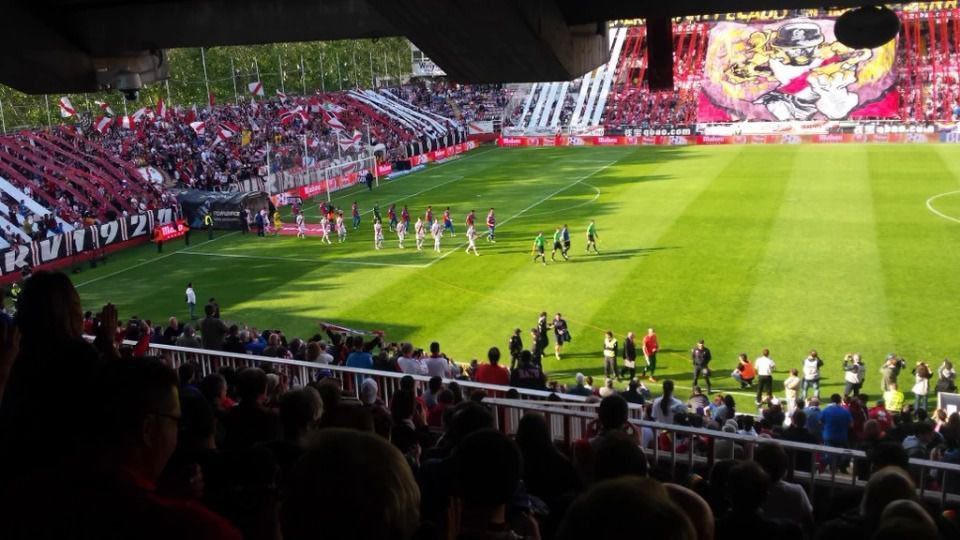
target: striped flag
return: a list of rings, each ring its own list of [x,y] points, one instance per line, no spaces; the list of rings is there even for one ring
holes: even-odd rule
[[[101,101],[95,101],[96,105],[101,108],[105,115],[113,117],[114,113],[108,103]]]
[[[290,124],[293,120],[298,119],[305,123],[309,120],[309,116],[302,106],[299,106],[291,110],[282,109],[279,116],[281,125],[286,126]]]
[[[94,123],[94,129],[101,134],[106,133],[112,123],[112,119],[106,116],[99,116]]]
[[[345,130],[346,128],[342,122],[338,119],[336,115],[331,112],[325,110],[323,114],[324,120],[331,128],[338,130]]]
[[[116,118],[116,122],[118,127],[126,129],[134,129],[136,125],[137,119],[136,117],[127,115],[121,115]]]
[[[203,135],[205,133],[206,123],[202,121],[194,121],[189,124],[192,129],[199,135]]]
[[[146,109],[147,108],[143,107],[134,112],[132,116],[133,119],[138,122],[146,113]]]
[[[338,143],[342,151],[350,150],[355,147],[359,147],[362,138],[359,131],[355,131],[353,135],[349,137],[341,136],[343,135],[338,136]]]
[[[76,115],[76,111],[68,97],[64,96],[58,100],[58,105],[60,112],[62,118],[68,118]]]
[[[248,89],[251,95],[256,96],[264,96],[264,91],[262,83],[263,82],[258,81],[252,82],[248,84]]]
[[[286,101],[287,97],[287,95],[283,92],[278,89],[277,88],[276,93],[277,97],[282,101]]]
[[[169,113],[169,109],[167,108],[161,96],[158,100],[156,108],[156,112],[157,116],[161,119],[166,119]]]
[[[233,137],[241,131],[240,125],[230,122],[222,122],[218,125],[217,134],[218,141],[224,141]]]

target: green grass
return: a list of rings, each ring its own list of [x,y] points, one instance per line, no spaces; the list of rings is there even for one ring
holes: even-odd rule
[[[108,264],[74,277],[88,310],[109,301],[118,304],[122,316],[138,315],[158,320],[186,314],[182,290],[192,280],[202,301],[215,295],[225,318],[308,338],[321,320],[387,331],[389,340],[408,340],[424,347],[434,339],[458,362],[483,357],[490,345],[505,347],[512,328],[532,328],[540,311],[564,313],[574,338],[561,361],[550,359],[544,364],[551,376],[569,381],[575,373],[602,374],[601,333],[610,328],[620,336],[655,326],[661,339],[660,376],[690,386],[689,349],[701,336],[713,350],[717,389],[734,388],[728,374],[741,350],[754,357],[767,346],[778,363],[779,380],[814,347],[825,360],[825,394],[842,387],[841,358],[845,352],[862,352],[868,364],[867,392],[877,394],[881,359],[890,351],[933,362],[956,354],[960,284],[960,223],[934,214],[925,205],[931,196],[960,189],[960,149],[950,146],[783,145],[769,146],[480,150],[460,159],[385,184],[371,193],[359,188],[337,197],[346,209],[355,198],[365,212],[378,200],[384,213],[392,200],[408,204],[414,216],[430,204],[437,214],[451,205],[459,235],[444,238],[444,256],[397,249],[394,235],[387,234],[385,251],[373,251],[370,214],[344,245],[322,246],[318,239],[265,238],[222,233],[209,244],[199,232],[187,251],[176,241],[160,257],[150,245],[114,256]],[[543,266],[531,263],[531,243],[538,230],[548,235],[560,224],[569,223],[573,235],[572,262]],[[480,258],[462,252],[464,214],[475,207],[480,224],[489,206],[495,206],[500,223],[496,245],[479,242]],[[597,220],[602,256],[584,255],[584,231],[589,218]],[[960,220],[960,192],[931,202],[937,211]],[[317,219],[316,204],[309,203],[308,218]]]

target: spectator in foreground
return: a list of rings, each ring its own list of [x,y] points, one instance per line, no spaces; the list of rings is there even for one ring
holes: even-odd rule
[[[638,527],[642,527],[643,537],[667,540],[694,540],[697,536],[694,528],[687,516],[670,498],[662,484],[654,480],[641,478],[620,478],[599,483],[577,499],[570,508],[564,518],[557,535],[558,540],[620,540],[638,537]],[[630,515],[630,519],[622,518]]]
[[[476,377],[476,381],[481,383],[505,386],[510,386],[510,375],[506,368],[499,366],[500,356],[500,350],[496,347],[491,347],[488,352],[488,363],[480,365],[477,370]]]
[[[588,396],[592,395],[592,389],[585,384],[585,376],[581,373],[577,373],[575,377],[575,385],[567,390],[567,394],[582,396]]]
[[[769,478],[757,463],[750,461],[744,461],[736,465],[730,470],[727,483],[731,505],[731,509],[717,520],[717,540],[748,538],[777,538],[778,540],[801,539],[802,534],[799,526],[792,523],[778,521],[764,515],[761,509],[766,501],[769,488]]]
[[[404,456],[386,440],[374,434],[333,428],[323,430],[309,440],[304,454],[294,467],[286,490],[281,516],[284,540],[344,539],[406,540],[412,537],[419,526],[420,508],[420,492]]]
[[[101,324],[97,331],[100,351],[82,338],[83,325],[80,298],[66,274],[40,271],[27,278],[17,299],[17,325],[21,335],[17,351],[15,335],[9,328],[4,328],[3,361],[9,374],[0,405],[0,475],[10,487],[16,483],[11,480],[21,475],[27,479],[35,466],[46,469],[59,462],[86,443],[93,423],[89,413],[93,396],[91,392],[97,372],[103,364],[101,357],[114,354],[113,341],[117,326],[117,310],[108,304],[100,315]]]
[[[789,458],[783,447],[779,444],[763,444],[757,449],[755,458],[769,478],[769,484],[767,497],[762,509],[766,517],[788,521],[802,528],[807,537],[812,536],[814,527],[813,514],[813,509],[805,490],[800,485],[783,480],[789,466]]]
[[[825,445],[841,448],[849,448],[848,436],[853,424],[853,417],[849,411],[842,406],[842,397],[837,393],[831,395],[831,404],[824,408],[819,415],[819,421],[822,427],[821,435]],[[849,463],[849,458],[840,458],[839,463],[840,470],[845,473]]]
[[[200,327],[202,335],[202,344],[205,349],[216,350],[223,350],[224,338],[228,331],[228,327],[217,315],[217,307],[213,304],[208,304],[204,306],[205,316],[200,323]]]
[[[916,491],[913,481],[903,469],[895,466],[886,466],[873,473],[868,481],[859,507],[823,524],[818,531],[817,538],[823,540],[846,540],[872,537],[879,525],[881,516],[884,510],[891,502],[899,500],[916,501]]]
[[[525,538],[539,539],[539,527],[532,515],[520,516],[518,530],[514,530],[516,521],[510,522],[507,505],[514,497],[520,485],[522,460],[519,448],[509,437],[496,430],[490,429],[475,432],[465,437],[458,446],[453,456],[452,477],[454,488],[448,525],[449,536],[465,539],[499,538],[512,533]]]
[[[249,448],[256,444],[270,442],[278,439],[280,434],[279,420],[276,413],[264,406],[267,396],[267,375],[260,368],[246,368],[238,374],[237,389],[239,396],[239,404],[227,412],[224,418],[224,424],[226,428],[225,450]]]

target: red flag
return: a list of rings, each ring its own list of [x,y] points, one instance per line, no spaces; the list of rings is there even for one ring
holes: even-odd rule
[[[356,131],[351,137],[338,136],[338,143],[341,150],[348,150],[360,144],[362,138],[360,132]]]
[[[189,111],[184,115],[183,119],[184,123],[191,124],[196,120],[198,116],[197,112],[196,105],[193,105]]]
[[[216,103],[215,93],[211,92],[210,92],[208,96],[208,102],[210,107],[214,107]]]
[[[100,116],[95,120],[94,125],[94,129],[98,132],[102,134],[109,130],[109,128],[112,123],[112,119],[106,116]]]
[[[222,122],[218,125],[217,134],[218,141],[224,141],[238,134],[241,130],[240,126],[234,123],[230,122]]]
[[[331,112],[324,111],[323,116],[325,121],[331,128],[339,130],[345,130],[346,128],[342,122],[338,119],[336,115]]]
[[[156,114],[162,119],[166,119],[169,113],[169,109],[168,108],[163,101],[162,97],[158,99],[156,110]]]
[[[126,129],[134,129],[136,125],[137,120],[135,116],[121,115],[116,118],[117,123],[118,127]]]

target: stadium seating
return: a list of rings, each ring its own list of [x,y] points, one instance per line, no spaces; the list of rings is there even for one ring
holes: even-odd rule
[[[203,349],[152,344],[151,340],[191,341],[196,336],[171,319],[168,333],[136,318],[122,325],[112,305],[87,320],[60,305],[77,294],[66,275],[40,272],[27,280],[18,299],[19,348],[0,319],[0,536],[13,539],[46,537],[271,538],[282,528],[284,538],[405,538],[441,536],[502,538],[505,531],[536,538],[623,538],[639,528],[655,538],[760,538],[772,531],[787,537],[845,538],[904,537],[903,529],[922,538],[956,538],[960,466],[960,414],[937,411],[934,417],[867,406],[857,398],[820,408],[814,401],[793,413],[787,426],[782,405],[771,401],[756,417],[739,413],[730,394],[721,405],[704,406],[702,395],[679,401],[668,389],[651,403],[637,392],[607,391],[562,403],[556,396],[469,381],[385,371],[379,362],[408,365],[410,347],[395,349],[375,335],[367,341],[333,326],[307,343],[265,331],[265,348],[258,357],[226,352],[239,344],[236,329],[226,329],[213,303],[205,307]],[[834,414],[851,415],[855,449],[819,445],[820,423],[806,418]],[[286,350],[309,361],[272,358]],[[344,366],[336,365],[345,346],[352,351]],[[351,367],[355,358],[375,364],[370,368]],[[81,328],[97,336],[90,345],[79,333]],[[493,362],[472,371],[480,380]],[[895,500],[899,512],[883,510]]]

